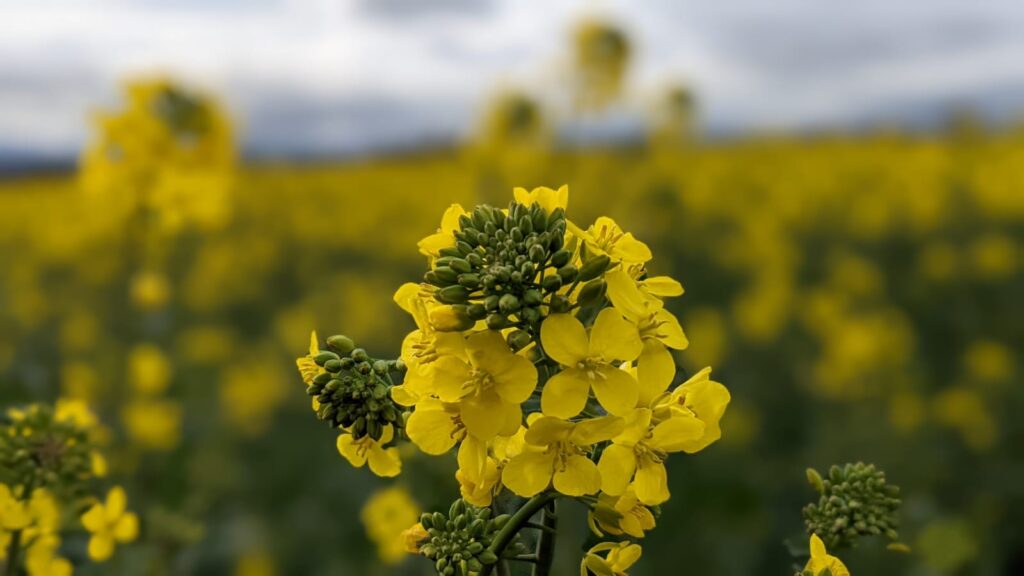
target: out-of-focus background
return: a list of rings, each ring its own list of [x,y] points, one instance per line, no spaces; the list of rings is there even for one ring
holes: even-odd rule
[[[813,499],[803,468],[859,460],[877,463],[905,493],[901,537],[913,550],[904,556],[868,544],[844,557],[854,574],[986,576],[1024,574],[1024,381],[1024,122],[1024,8],[1011,3],[742,1],[708,3],[661,1],[364,0],[138,1],[7,0],[0,7],[0,405],[68,397],[86,399],[106,421],[113,474],[122,479],[143,519],[143,536],[112,564],[79,569],[78,574],[397,575],[425,574],[430,567],[377,542],[419,510],[445,506],[456,494],[453,459],[407,455],[404,475],[387,481],[350,467],[334,450],[334,435],[314,419],[294,366],[315,327],[322,335],[345,332],[382,357],[393,353],[412,322],[391,301],[392,290],[423,273],[415,241],[434,230],[449,203],[508,202],[512,186],[571,185],[570,218],[582,224],[607,213],[654,248],[653,272],[680,278],[687,291],[673,306],[692,342],[676,359],[687,374],[708,364],[733,393],[720,443],[694,457],[671,460],[671,498],[633,574],[784,575],[792,565],[786,542],[803,543],[800,507]],[[555,572],[572,573],[586,529],[577,509],[577,539],[564,539]]]

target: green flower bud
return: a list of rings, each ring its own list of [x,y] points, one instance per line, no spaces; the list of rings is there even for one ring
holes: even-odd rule
[[[327,338],[326,342],[329,347],[340,355],[342,356],[346,356],[356,347],[352,339],[343,335],[334,335]]]
[[[556,268],[560,268],[566,265],[570,262],[572,257],[572,253],[566,250],[559,250],[552,255],[551,260],[551,265]]]
[[[532,340],[532,338],[528,332],[521,330],[516,330],[509,334],[507,341],[510,347],[514,351],[518,351],[530,344]]]
[[[543,296],[539,290],[533,289],[528,289],[524,294],[523,301],[524,305],[529,306],[535,306],[541,304],[543,301]]]
[[[487,311],[484,305],[479,303],[475,303],[466,307],[466,312],[468,317],[474,321],[481,320],[486,317]]]
[[[509,324],[508,318],[498,313],[493,313],[488,316],[486,321],[488,328],[495,330],[499,330],[504,328],[508,326]]]
[[[452,284],[458,281],[458,273],[451,268],[442,266],[434,268],[433,271],[438,280],[445,284]]]
[[[504,294],[499,301],[499,309],[502,313],[507,314],[517,311],[521,306],[519,299],[515,296],[511,294]]]
[[[593,305],[601,301],[604,297],[607,287],[606,281],[602,278],[598,278],[587,283],[581,290],[578,297],[578,302],[583,306]]]
[[[323,367],[328,361],[333,360],[340,360],[339,356],[333,352],[329,351],[322,351],[313,358],[314,362],[319,366]]]
[[[459,284],[471,290],[478,288],[480,285],[480,278],[478,274],[472,273],[465,273],[459,275],[457,280]]]
[[[324,363],[324,369],[332,373],[336,373],[342,370],[342,364],[340,359],[331,359]]]
[[[541,283],[543,290],[550,293],[555,292],[561,288],[562,284],[562,278],[558,275],[549,275],[544,278]]]
[[[566,313],[572,309],[572,303],[565,295],[553,294],[550,299],[549,306],[551,313]]]
[[[598,277],[606,271],[610,265],[611,261],[607,255],[601,255],[592,258],[585,262],[580,269],[578,277],[581,282],[586,282]]]
[[[351,356],[352,359],[357,362],[365,362],[369,360],[369,356],[365,350],[361,348],[357,348],[352,351]]]
[[[466,287],[459,285],[453,285],[441,289],[436,292],[436,299],[441,302],[447,304],[460,304],[465,303],[469,296],[469,291]]]

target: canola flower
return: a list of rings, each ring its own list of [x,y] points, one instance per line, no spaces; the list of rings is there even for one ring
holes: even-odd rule
[[[9,409],[4,416],[0,430],[0,564],[7,574],[26,574],[30,576],[70,576],[74,569],[70,560],[61,556],[63,531],[76,529],[65,524],[68,516],[86,509],[80,518],[81,525],[91,534],[88,549],[89,558],[95,562],[104,562],[114,554],[115,542],[125,544],[134,540],[138,533],[138,517],[126,510],[127,497],[123,488],[116,486],[110,490],[105,503],[98,503],[93,493],[97,482],[106,472],[105,460],[98,450],[96,437],[101,427],[99,420],[82,401],[62,399],[53,406],[38,404]]]
[[[308,353],[295,362],[318,417],[340,430],[337,449],[355,467],[366,465],[378,476],[396,476],[401,470],[397,444],[408,440],[428,455],[442,455],[458,447],[456,480],[462,494],[446,515],[429,512],[407,526],[401,541],[388,529],[388,542],[431,559],[439,575],[488,576],[498,564],[524,560],[550,567],[550,543],[557,534],[557,500],[568,497],[584,503],[595,535],[640,538],[656,527],[653,508],[670,500],[665,463],[670,454],[700,452],[721,437],[719,423],[730,400],[729,391],[704,370],[669,391],[677,373],[671,351],[686,348],[689,341],[663,299],[682,295],[682,286],[672,278],[648,274],[651,249],[607,216],[584,228],[568,221],[569,189],[515,189],[508,209],[483,204],[468,210],[457,204],[446,209],[438,229],[418,243],[428,267],[422,282],[404,284],[393,299],[412,319],[415,329],[405,337],[398,359],[375,359],[346,336],[332,336],[321,344],[314,332]],[[627,539],[596,544],[581,560],[581,574],[622,575],[640,558],[640,546]],[[519,532],[543,527],[531,556]],[[370,519],[379,507],[373,500],[363,516]]]

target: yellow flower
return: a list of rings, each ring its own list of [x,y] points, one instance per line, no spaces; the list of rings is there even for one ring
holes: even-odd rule
[[[564,418],[574,417],[584,410],[591,388],[601,404],[609,413],[620,415],[635,407],[639,394],[638,385],[633,376],[617,367],[615,361],[632,361],[638,357],[643,347],[636,326],[626,320],[614,308],[605,308],[598,315],[588,336],[582,323],[570,314],[555,314],[548,317],[541,326],[541,341],[546,354],[564,366],[564,370],[556,374],[543,386],[541,406],[544,414]]]
[[[6,531],[11,532],[24,529],[31,523],[32,517],[27,503],[23,502],[16,498],[14,494],[8,486],[4,484],[0,484],[0,532]]]
[[[805,567],[805,571],[809,570],[814,576],[818,576],[827,569],[832,576],[850,576],[850,572],[846,567],[837,557],[829,555],[822,540],[816,534],[812,534],[809,542],[811,558]]]
[[[502,472],[510,459],[521,453],[525,442],[526,428],[521,426],[516,433],[508,437],[499,436],[486,443],[480,441],[471,436],[466,437],[463,441],[458,454],[459,467],[455,475],[460,485],[460,493],[467,502],[479,507],[489,506],[501,479]]]
[[[469,434],[486,441],[499,434],[511,436],[519,427],[522,416],[520,404],[529,398],[535,389],[537,378],[537,368],[526,358],[513,353],[499,332],[489,330],[472,334],[466,341],[466,350],[468,362],[457,356],[447,355],[439,358],[434,362],[433,391],[444,402],[459,404],[460,417]]]
[[[142,448],[158,451],[168,451],[177,447],[181,436],[182,416],[182,407],[178,402],[171,400],[151,400],[141,399],[130,402],[122,408],[122,419],[128,434],[132,441]]]
[[[356,468],[360,468],[368,463],[371,471],[375,474],[382,477],[395,477],[401,472],[401,462],[397,447],[383,448],[393,439],[394,433],[392,426],[386,425],[381,440],[375,441],[371,436],[365,436],[357,440],[347,431],[339,435],[337,441],[337,448],[340,454]]]
[[[156,395],[164,392],[170,383],[172,370],[170,362],[165,354],[156,346],[149,344],[142,344],[133,348],[129,357],[129,380],[133,388],[140,393],[151,395]]]
[[[611,439],[623,431],[623,419],[614,415],[585,420],[577,423],[535,413],[531,415],[529,428],[525,436],[525,445],[522,452],[510,459],[502,475],[503,484],[520,496],[529,497],[541,492],[551,483],[557,491],[568,496],[578,496],[594,493],[601,489],[602,481],[597,465],[588,457],[593,444]]]
[[[704,424],[696,418],[670,418],[653,426],[650,409],[635,409],[626,419],[624,431],[612,439],[612,443],[604,450],[598,465],[602,482],[601,491],[614,496],[625,493],[631,484],[639,501],[647,505],[659,505],[670,498],[664,461],[669,453],[682,451],[684,445],[700,437],[704,429]]]
[[[407,538],[406,531],[417,521],[422,511],[406,489],[396,486],[381,490],[372,495],[361,510],[361,519],[371,540],[377,545],[378,554],[382,561],[388,564],[396,563],[404,558],[407,552]]]
[[[568,229],[584,243],[590,254],[597,255],[607,255],[613,263],[620,262],[626,265],[633,265],[647,263],[652,257],[652,253],[646,244],[638,240],[630,233],[626,233],[610,218],[601,216],[586,231],[568,221]]]
[[[428,236],[419,241],[418,246],[420,253],[431,259],[437,258],[441,249],[455,246],[455,241],[453,233],[460,228],[459,221],[459,217],[468,213],[458,204],[452,204],[445,212],[442,217],[440,228],[435,233]]]
[[[616,309],[636,326],[643,344],[643,349],[637,360],[637,379],[639,383],[639,405],[645,406],[671,384],[676,372],[674,359],[668,349],[682,350],[688,347],[689,343],[676,317],[665,309],[661,300],[643,293],[628,273],[622,270],[612,270],[604,276],[608,284],[608,295]]]
[[[446,453],[465,436],[465,427],[462,423],[458,404],[446,404],[434,398],[426,398],[417,402],[415,410],[407,420],[406,431],[412,442],[426,454],[439,455]]]
[[[138,519],[136,515],[126,510],[127,498],[125,491],[120,487],[114,487],[109,492],[105,503],[95,503],[81,518],[82,525],[92,534],[89,542],[88,551],[90,558],[98,563],[108,560],[113,554],[115,547],[115,543],[127,543],[135,540],[138,534]]]
[[[429,534],[420,522],[418,522],[402,532],[403,543],[405,552],[412,554],[419,554],[420,543],[429,537]]]
[[[603,542],[596,545],[585,554],[580,566],[580,576],[587,576],[591,574],[597,576],[628,576],[626,571],[640,559],[642,551],[641,546],[626,541],[621,542]],[[601,553],[607,553],[604,557],[600,556]]]
[[[315,363],[314,358],[320,353],[318,339],[316,331],[312,331],[310,337],[309,353],[305,356],[296,359],[296,365],[303,381],[307,387],[312,384],[313,379],[325,370]],[[312,402],[312,409],[315,411],[319,409],[319,403],[317,399],[313,397]]]
[[[56,555],[60,545],[60,539],[57,535],[50,533],[38,536],[32,539],[25,556],[25,567],[29,576],[72,576],[72,566],[69,561]]]
[[[653,407],[655,418],[659,420],[682,417],[699,419],[704,425],[703,432],[700,437],[693,439],[681,440],[682,450],[688,453],[694,453],[702,450],[721,437],[720,421],[731,399],[731,395],[725,386],[710,379],[711,367],[706,367],[677,387],[669,394],[656,399]]]
[[[524,188],[518,187],[514,188],[513,193],[515,201],[526,206],[530,206],[536,203],[546,210],[549,214],[557,208],[567,209],[569,192],[568,185],[563,185],[557,191],[546,187],[538,187],[528,191]]]
[[[600,537],[607,533],[618,537],[624,533],[635,538],[643,538],[646,532],[654,529],[656,525],[655,517],[649,508],[638,500],[634,488],[629,488],[625,493],[617,497],[602,493],[598,497],[598,501],[588,514],[588,522],[592,531]]]
[[[97,424],[99,420],[84,401],[65,398],[57,399],[55,410],[54,419],[59,422],[68,422],[83,430],[92,430]]]

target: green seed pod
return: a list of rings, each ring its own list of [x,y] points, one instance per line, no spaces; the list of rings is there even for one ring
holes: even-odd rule
[[[579,304],[583,306],[589,306],[600,302],[605,296],[607,285],[606,281],[602,278],[598,278],[587,283],[581,290],[578,297]]]
[[[592,258],[585,262],[580,269],[579,274],[579,280],[585,282],[589,281],[601,275],[607,270],[611,263],[611,259],[606,255],[601,255]]]
[[[436,299],[441,302],[447,304],[461,304],[466,302],[469,296],[469,291],[466,287],[459,285],[454,285],[452,286],[448,286],[437,291],[435,294]]]

